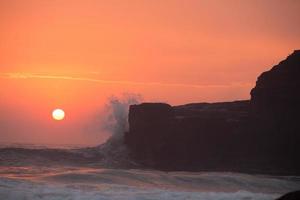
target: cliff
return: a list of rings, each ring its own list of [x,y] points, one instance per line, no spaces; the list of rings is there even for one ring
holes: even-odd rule
[[[255,87],[251,91],[251,101],[253,110],[257,116],[264,118],[266,117],[270,117],[270,114],[275,114],[274,118],[280,115],[280,119],[285,113],[290,119],[292,114],[293,115],[299,111],[300,89],[299,91],[300,83],[300,50],[296,50],[284,60],[270,70],[261,74],[258,78]]]
[[[300,118],[299,102],[300,51],[296,51],[269,71],[259,76],[255,87],[251,92],[251,100],[219,103],[198,103],[176,106],[160,103],[145,103],[130,106],[129,115],[129,130],[125,135],[125,142],[131,151],[134,158],[146,167],[170,170],[222,170],[253,172],[282,173],[299,174],[300,170],[299,158],[300,150],[298,145],[300,141],[298,122]]]
[[[254,133],[251,135],[255,140],[257,151],[264,158],[272,161],[276,167],[279,164],[285,163],[284,167],[291,171],[300,171],[300,148],[299,144],[300,140],[300,126],[299,128],[300,113],[300,51],[296,50],[284,60],[270,70],[261,74],[258,78],[255,86],[251,91],[251,108],[250,112],[253,126],[256,126]],[[264,151],[259,151],[260,149]]]

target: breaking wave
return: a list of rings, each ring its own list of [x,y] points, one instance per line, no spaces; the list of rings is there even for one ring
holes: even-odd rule
[[[122,168],[137,167],[138,165],[131,160],[127,147],[123,143],[123,133],[128,130],[128,111],[130,105],[139,103],[142,98],[139,94],[123,94],[120,98],[113,96],[109,98],[101,118],[96,126],[99,126],[102,132],[108,132],[112,135],[105,143],[95,147],[83,148],[68,148],[64,146],[63,148],[50,148],[46,146],[28,145],[2,145],[0,148],[0,165],[5,165],[12,166],[17,164],[18,166],[27,165],[42,165],[46,163],[49,165],[80,165],[99,166],[107,168]]]
[[[117,199],[121,200],[130,199],[198,199],[212,200],[225,199],[247,200],[251,199],[262,200],[269,200],[274,199],[287,192],[299,189],[300,185],[300,181],[298,177],[282,177],[228,173],[216,173],[212,172],[208,173],[174,172],[169,173],[158,171],[136,170],[104,169],[69,167],[62,168],[46,167],[39,168],[31,167],[13,167],[3,168],[2,166],[0,181],[0,199],[48,199]]]

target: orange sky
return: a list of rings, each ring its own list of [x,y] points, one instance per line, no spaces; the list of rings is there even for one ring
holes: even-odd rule
[[[125,92],[142,94],[144,101],[157,101],[175,104],[205,101],[223,101],[249,98],[249,91],[254,85],[258,75],[283,59],[300,45],[300,1],[294,0],[281,1],[277,0],[206,0],[166,0],[162,1],[138,0],[117,1],[85,0],[0,0],[0,142],[63,143],[76,143],[95,144],[104,140],[107,135],[98,133],[97,124],[90,125],[101,111],[107,98],[112,95],[119,95]],[[51,119],[51,112],[56,106],[66,110],[66,120],[57,123]]]

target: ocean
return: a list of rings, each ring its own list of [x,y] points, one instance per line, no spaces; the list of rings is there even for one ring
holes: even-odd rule
[[[108,150],[102,147],[88,148],[73,148],[69,147],[59,148],[60,147],[51,148],[43,146],[22,145],[16,146],[2,145],[0,149],[0,199],[7,200],[103,200],[131,200],[135,199],[144,200],[152,200],[156,199],[167,200],[177,200],[181,199],[190,200],[195,199],[202,200],[268,200],[275,199],[288,192],[300,189],[300,177],[294,176],[278,176],[258,174],[248,174],[228,172],[187,172],[183,171],[167,172],[147,169],[143,169],[131,161],[123,153],[124,159],[121,159],[122,155],[115,156],[116,152],[112,153],[107,153]]]

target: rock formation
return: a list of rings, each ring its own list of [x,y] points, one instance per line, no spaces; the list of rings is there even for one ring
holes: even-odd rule
[[[285,60],[281,62],[270,70],[261,74],[258,78],[255,88],[252,89],[251,94],[251,98],[252,108],[256,115],[263,118],[267,118],[272,117],[275,121],[277,117],[283,119],[285,114],[290,119],[292,114],[293,116],[299,111],[300,93],[300,50],[296,50]]]
[[[221,170],[278,173],[300,174],[299,158],[300,156],[299,139],[300,130],[297,124],[300,119],[300,111],[299,107],[300,99],[300,51],[296,51],[266,73],[265,71],[258,79],[255,87],[251,92],[251,100],[219,103],[197,103],[171,107],[170,105],[161,103],[145,103],[130,106],[129,115],[129,130],[125,135],[125,142],[136,159],[146,167],[156,168],[168,170]]]
[[[296,191],[288,193],[277,199],[278,200],[299,200],[300,198],[300,191]]]

